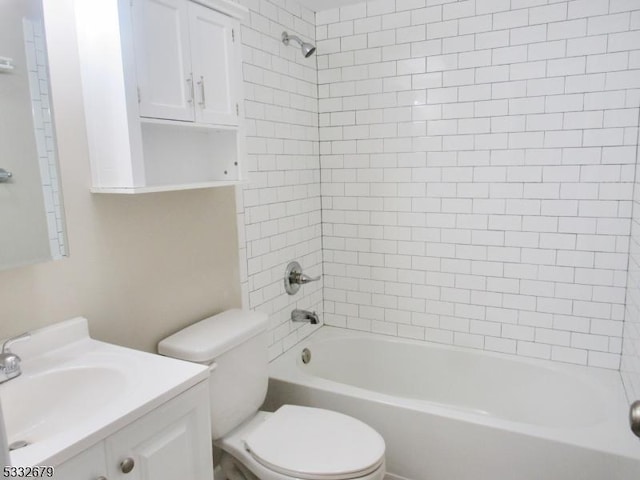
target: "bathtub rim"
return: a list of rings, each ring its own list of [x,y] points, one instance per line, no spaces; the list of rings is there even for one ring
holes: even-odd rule
[[[384,404],[420,412],[442,416],[495,428],[622,456],[640,462],[640,442],[631,434],[627,422],[628,404],[621,377],[618,371],[596,367],[589,367],[542,359],[523,357],[495,352],[398,337],[325,325],[313,332],[281,355],[270,362],[269,369],[270,378],[278,381],[341,394],[346,396],[374,400]],[[463,407],[439,404],[432,401],[400,397],[330,380],[307,373],[300,368],[300,353],[303,348],[313,349],[313,343],[345,338],[365,338],[403,344],[411,344],[423,347],[491,357],[511,362],[522,363],[580,377],[583,381],[593,384],[602,392],[607,412],[613,411],[606,420],[598,424],[572,427],[545,426],[519,422],[495,416],[479,414]]]

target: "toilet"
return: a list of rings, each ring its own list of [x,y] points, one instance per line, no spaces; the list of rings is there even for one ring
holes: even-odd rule
[[[383,480],[385,472],[385,444],[383,438],[373,429],[359,420],[340,413],[323,409],[289,405],[285,405],[272,413],[259,410],[266,396],[268,383],[267,316],[261,313],[234,309],[205,319],[178,332],[160,342],[157,348],[160,354],[180,359],[209,365],[211,370],[210,385],[211,422],[214,444],[223,451],[220,461],[224,479],[233,480]]]

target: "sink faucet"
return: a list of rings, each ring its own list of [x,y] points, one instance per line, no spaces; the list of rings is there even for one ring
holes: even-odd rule
[[[312,324],[319,324],[319,318],[316,312],[313,312],[305,310],[298,309],[294,309],[291,314],[291,320],[295,322],[308,322]]]
[[[0,383],[3,383],[17,377],[22,373],[20,368],[21,359],[19,356],[11,352],[8,347],[12,343],[19,340],[30,338],[30,333],[28,332],[10,338],[5,341],[2,346],[2,350],[0,354]]]

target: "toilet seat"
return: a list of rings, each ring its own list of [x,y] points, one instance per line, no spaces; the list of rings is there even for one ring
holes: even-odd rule
[[[227,436],[217,441],[218,446],[229,453],[254,472],[258,478],[273,480],[301,479],[314,480],[377,480],[383,478],[385,444],[381,436],[372,428],[356,419],[339,413],[322,409],[285,405],[273,414],[261,412]]]
[[[377,469],[382,462],[385,450],[384,440],[375,430],[357,419],[337,412],[315,408],[286,405],[279,409],[258,428],[245,437],[245,447],[256,460],[268,468],[283,474],[302,479],[321,480],[341,480],[361,477]]]

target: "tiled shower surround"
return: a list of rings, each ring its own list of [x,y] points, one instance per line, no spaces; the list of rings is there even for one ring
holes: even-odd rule
[[[238,220],[241,260],[245,305],[270,315],[270,358],[275,357],[313,331],[309,324],[292,324],[290,317],[293,308],[315,310],[322,316],[322,281],[304,285],[295,297],[287,295],[283,286],[284,270],[289,261],[298,260],[308,275],[320,275],[322,270],[320,180],[320,170],[318,150],[317,73],[315,58],[305,60],[300,54],[299,49],[283,45],[280,39],[283,31],[307,38],[314,38],[314,13],[293,1],[241,0],[241,4],[250,9],[250,15],[242,26],[244,89],[245,95],[244,109],[247,122],[248,171],[251,183],[238,190],[237,199],[239,214]]]
[[[625,321],[623,339],[623,349],[621,367],[621,372],[629,400],[633,401],[640,398],[640,177],[640,172],[636,170],[636,175],[632,223],[627,288]],[[640,161],[640,151],[638,151],[638,161]]]
[[[546,359],[618,369],[621,358],[640,102],[640,0],[466,0],[390,0],[372,1],[319,12],[314,17],[293,1],[244,0],[253,12],[244,30],[246,107],[253,184],[244,191],[250,306],[272,313],[273,357],[311,330],[292,332],[287,321],[292,304],[280,285],[286,259],[297,257],[316,274],[323,259],[324,291],[318,283],[298,303],[319,309],[323,297],[325,324]],[[317,43],[317,101],[314,58],[304,60],[297,49],[277,44],[283,27]],[[629,355],[637,369],[639,345],[635,338],[635,352]],[[637,314],[632,325],[638,333]]]
[[[317,13],[317,26],[326,324],[574,363],[618,368],[621,352],[640,93],[640,1],[588,0],[550,3],[537,0],[487,0],[448,2],[417,0],[383,0]]]

